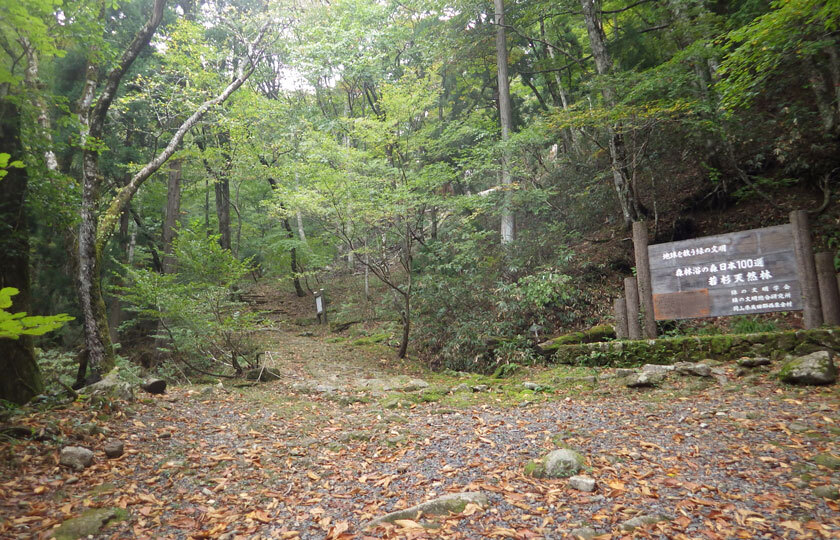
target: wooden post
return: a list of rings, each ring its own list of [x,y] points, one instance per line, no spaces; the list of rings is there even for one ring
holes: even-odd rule
[[[628,332],[627,307],[626,298],[617,298],[614,302],[614,310],[616,323],[615,326],[615,330],[617,339],[627,339],[629,335]]]
[[[626,315],[628,326],[628,335],[630,339],[641,339],[642,335],[642,331],[639,319],[639,298],[638,294],[637,281],[635,277],[624,278],[626,306]]]
[[[327,324],[327,318],[326,301],[324,295],[324,289],[320,289],[314,293],[316,310],[316,318],[320,324]]]
[[[838,291],[838,286],[834,266],[834,252],[820,252],[815,255],[815,263],[820,294],[820,298],[823,318],[825,323],[834,326],[840,326],[840,291]]]
[[[790,213],[790,221],[793,227],[794,247],[803,303],[803,314],[805,328],[810,329],[818,327],[823,323],[822,309],[820,303],[820,294],[807,215],[804,210],[798,210]]]
[[[651,339],[656,338],[657,334],[653,303],[650,267],[648,253],[648,234],[646,222],[633,222],[633,238],[639,302],[641,307],[643,322],[644,337]]]

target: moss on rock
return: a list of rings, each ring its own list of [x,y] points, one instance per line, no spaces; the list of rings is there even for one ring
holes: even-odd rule
[[[709,359],[716,360],[729,360],[742,356],[761,356],[779,358],[787,354],[799,355],[801,350],[810,352],[827,348],[837,350],[840,346],[840,337],[835,329],[817,329],[813,330],[776,332],[746,335],[723,335],[667,337],[654,340],[625,340],[594,343],[582,343],[555,346],[551,349],[550,362],[562,364],[589,366],[635,367],[645,364],[672,364],[679,361],[696,362]]]

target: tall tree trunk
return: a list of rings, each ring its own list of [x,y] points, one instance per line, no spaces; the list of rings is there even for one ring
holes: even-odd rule
[[[302,297],[307,296],[301,285],[300,280],[300,269],[297,260],[297,252],[295,247],[290,248],[290,264],[293,281],[297,297]],[[287,232],[287,238],[294,241],[294,234],[288,218],[284,217],[282,221],[284,228]],[[268,181],[273,190],[277,189],[277,184],[274,178],[269,177]]]
[[[120,217],[120,221],[119,230],[117,236],[118,245],[117,252],[117,258],[121,264],[129,264],[130,250],[129,226],[130,222],[130,216],[128,212],[124,212]],[[119,327],[123,320],[123,311],[119,295],[114,295],[109,298],[108,319],[112,342],[119,342]],[[123,285],[122,275],[120,274],[115,278],[114,285],[119,286]]]
[[[293,282],[297,297],[304,297],[306,294],[301,285],[299,277],[300,273],[297,261],[297,255],[296,248],[292,247],[290,250],[290,264],[293,277]],[[287,233],[287,238],[294,241],[294,234],[288,218],[283,218],[283,225]]]
[[[506,46],[506,38],[504,8],[503,0],[494,0],[495,12],[498,89],[498,97],[501,131],[501,138],[504,143],[509,139],[512,126],[512,116],[508,72],[508,58]],[[501,216],[501,244],[505,245],[514,241],[515,222],[511,206],[511,192],[506,189]],[[506,151],[502,157],[501,172],[501,184],[507,186],[513,183],[510,169],[510,156]]]
[[[628,161],[626,148],[621,133],[621,124],[615,124],[607,127],[608,142],[614,185],[623,216],[624,223],[627,228],[631,227],[633,221],[638,220],[640,206],[636,198],[628,168]],[[612,73],[612,61],[606,46],[606,40],[600,17],[600,0],[581,0],[581,4],[597,73],[603,77]],[[603,87],[602,94],[607,107],[613,107],[617,103],[614,91],[607,83]]]
[[[175,259],[173,253],[173,242],[180,214],[182,163],[181,158],[170,161],[168,178],[167,199],[162,234],[164,256],[163,261],[163,272],[166,274],[173,273],[175,266]]]
[[[296,212],[296,220],[298,235],[300,240],[303,244],[307,244],[307,240],[304,228],[302,213],[299,209]]]
[[[25,202],[28,180],[27,169],[10,168],[4,178],[0,180],[0,251],[4,260],[0,266],[0,288],[13,287],[19,290],[19,294],[13,297],[11,312],[31,312],[29,253],[29,234],[25,211]],[[32,337],[23,335],[15,339],[0,339],[0,399],[23,405],[43,390],[42,378],[36,361]],[[21,121],[19,107],[7,101],[0,101],[0,149],[12,156],[11,160],[23,159],[23,149],[20,138]]]
[[[230,190],[229,179],[226,174],[222,174],[216,179],[215,186],[215,198],[217,218],[218,220],[219,242],[222,248],[229,250],[231,249],[230,214]]]

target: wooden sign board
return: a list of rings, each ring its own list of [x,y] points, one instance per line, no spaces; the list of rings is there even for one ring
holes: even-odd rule
[[[316,314],[320,315],[324,313],[323,301],[322,296],[319,294],[315,296],[316,312]]]
[[[768,312],[802,310],[803,306],[800,284],[797,272],[792,225],[777,226],[669,243],[650,245],[648,249],[655,320],[661,320],[740,315]]]

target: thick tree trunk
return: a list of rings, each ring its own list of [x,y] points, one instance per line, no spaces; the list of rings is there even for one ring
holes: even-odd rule
[[[608,144],[610,153],[614,185],[622,213],[625,226],[629,229],[639,217],[639,206],[634,193],[631,177],[628,171],[628,162],[626,148],[622,137],[620,123],[607,127]],[[608,76],[612,70],[612,61],[606,46],[606,40],[600,17],[600,0],[581,0],[581,4],[597,73],[602,76]],[[615,91],[608,85],[604,85],[602,92],[606,105],[612,108],[616,103]]]
[[[10,312],[30,312],[29,235],[25,211],[25,202],[28,180],[27,169],[9,168],[6,175],[0,182],[0,252],[4,261],[0,265],[0,288],[13,287],[20,291],[14,298]],[[17,339],[0,339],[0,399],[23,405],[43,390],[43,383],[36,359],[31,336],[21,336]],[[11,160],[23,159],[23,151],[20,139],[20,112],[16,105],[6,102],[0,102],[0,149],[12,156]]]
[[[508,58],[507,54],[504,9],[503,0],[494,0],[495,12],[498,89],[498,96],[501,130],[501,138],[503,142],[508,140],[512,126],[512,116],[508,72]],[[506,190],[501,215],[501,245],[512,243],[514,239],[515,223],[511,205],[511,192]],[[506,151],[502,159],[501,176],[501,183],[506,186],[512,183],[509,160],[510,157]]]
[[[401,314],[403,329],[401,340],[398,353],[398,358],[405,358],[407,351],[410,335],[411,318],[410,305],[410,295],[404,295],[404,302],[403,311]]]
[[[173,242],[180,214],[182,163],[182,159],[177,159],[170,162],[168,179],[167,200],[163,225],[162,235],[164,256],[163,261],[163,269],[164,273],[172,273],[175,268],[175,259],[173,253]]]
[[[100,80],[97,65],[90,63],[87,68],[86,79],[79,104],[80,144],[82,148],[82,191],[78,245],[78,269],[76,282],[82,315],[86,349],[87,367],[90,373],[89,381],[95,380],[114,367],[114,354],[109,331],[106,309],[101,289],[101,260],[105,241],[98,236],[99,225],[96,214],[99,191],[102,180],[99,168],[99,153],[85,146],[91,140],[101,140],[107,113],[117,93],[122,79],[142,50],[147,46],[161,21],[167,0],[155,0],[148,20],[136,34],[123,53],[115,67],[108,72],[98,99],[94,100],[96,89]],[[121,211],[106,216],[106,235],[112,234],[119,220]]]
[[[83,151],[82,199],[77,251],[79,263],[77,278],[77,286],[81,311],[83,316],[83,326],[88,362],[89,380],[94,381],[113,368],[115,359],[108,324],[105,304],[101,289],[101,266],[102,252],[97,245],[97,219],[95,214],[98,198],[99,174],[97,158],[94,152]]]

